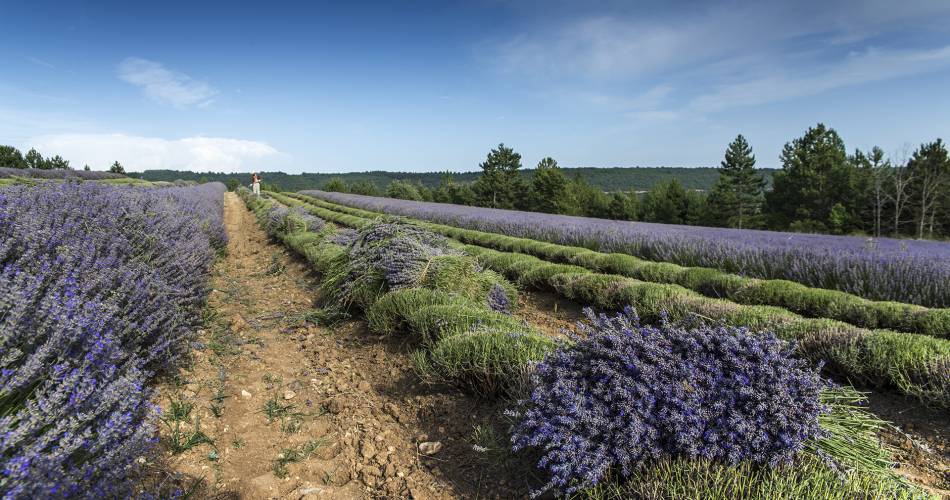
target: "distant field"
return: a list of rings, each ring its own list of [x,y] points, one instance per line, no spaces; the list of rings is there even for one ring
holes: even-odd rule
[[[709,189],[718,177],[716,168],[644,167],[585,168],[565,168],[565,174],[569,177],[580,175],[593,185],[606,191],[627,190],[645,191],[662,181],[676,178],[688,189]],[[392,180],[418,181],[429,187],[436,187],[447,173],[458,182],[473,182],[482,172],[433,172],[418,173],[372,171],[337,174],[323,173],[306,173],[295,175],[278,172],[262,172],[264,182],[286,191],[295,191],[321,188],[330,178],[339,177],[348,183],[359,182],[370,182],[383,192]],[[167,170],[151,170],[140,174],[130,174],[150,181],[199,180],[226,182],[236,178],[241,184],[249,184],[248,174],[201,173]],[[770,183],[774,169],[762,169],[766,180]],[[521,176],[530,177],[535,169],[521,169]]]

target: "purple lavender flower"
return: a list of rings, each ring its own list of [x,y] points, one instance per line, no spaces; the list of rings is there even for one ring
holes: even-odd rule
[[[499,284],[495,283],[492,287],[488,294],[487,301],[490,309],[501,313],[510,314],[511,308],[511,303],[504,288]]]
[[[597,316],[587,309],[589,324],[582,324],[574,343],[551,353],[537,367],[531,399],[520,402],[512,439],[515,450],[533,447],[543,453],[538,465],[552,476],[542,491],[553,488],[569,494],[595,484],[609,472],[628,477],[643,461],[672,456],[701,457],[733,464],[743,461],[772,465],[789,462],[807,440],[819,434],[818,416],[824,409],[818,397],[825,384],[814,369],[792,356],[793,347],[769,334],[753,334],[742,328],[683,328],[665,322],[659,327],[642,326],[631,309],[614,317]]]
[[[4,406],[0,419],[0,495],[4,498],[40,498],[82,496],[123,497],[130,492],[131,465],[154,444],[156,409],[149,403],[153,395],[146,385],[151,372],[173,366],[185,351],[202,314],[211,264],[227,240],[222,223],[224,186],[218,183],[191,187],[145,188],[67,182],[0,188],[0,399]]]
[[[406,216],[459,227],[585,247],[607,252],[622,252],[655,261],[714,268],[745,276],[768,279],[786,279],[815,287],[839,290],[875,300],[893,300],[935,307],[950,307],[950,243],[880,238],[872,240],[854,237],[632,222],[475,207],[318,191],[300,191],[305,195],[362,209]]]

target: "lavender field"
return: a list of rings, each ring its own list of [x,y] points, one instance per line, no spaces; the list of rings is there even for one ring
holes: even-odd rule
[[[52,183],[0,188],[0,471],[0,490],[8,498],[91,497],[124,497],[130,493],[134,462],[154,446],[157,411],[149,384],[153,373],[176,365],[195,331],[206,296],[209,268],[226,241],[222,220],[223,184],[181,188],[134,188],[81,183]]]
[[[116,179],[125,178],[121,174],[99,171],[69,170],[24,169],[3,167],[0,167],[0,178],[12,177],[13,176],[40,179],[71,179],[94,180]]]
[[[786,279],[815,287],[839,290],[875,300],[890,300],[934,307],[950,307],[950,243],[882,238],[871,238],[702,227],[619,221],[386,198],[322,191],[302,191],[306,195],[363,209],[407,216],[455,226],[590,248],[603,251],[628,253],[642,258],[691,266],[710,267],[751,277],[771,279]]]

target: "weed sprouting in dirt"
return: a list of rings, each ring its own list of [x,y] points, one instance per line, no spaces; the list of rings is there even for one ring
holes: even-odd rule
[[[473,432],[470,440],[472,444],[472,449],[480,460],[488,467],[492,469],[496,469],[506,464],[509,460],[511,456],[507,439],[490,424],[478,424],[473,427]]]
[[[219,366],[217,382],[215,385],[215,392],[211,399],[211,404],[209,408],[213,415],[220,418],[223,414],[224,408],[224,400],[229,397],[225,391],[225,383],[227,379],[227,374],[223,366]]]
[[[178,399],[170,398],[170,404],[167,418],[171,421],[187,421],[194,407],[194,403],[180,398]]]
[[[168,427],[170,434],[167,441],[169,449],[173,454],[180,454],[202,444],[214,445],[213,440],[200,429],[200,417],[195,415],[193,421],[193,428],[189,429],[182,429],[183,420],[176,420],[162,419],[162,422]]]
[[[280,252],[274,252],[271,257],[271,261],[263,275],[270,276],[278,276],[283,274],[286,270],[286,266]]]
[[[289,447],[284,449],[277,457],[273,465],[273,471],[276,476],[281,479],[287,477],[288,473],[287,465],[291,463],[297,463],[309,459],[315,451],[327,443],[323,440],[309,440],[308,442],[296,447]]]

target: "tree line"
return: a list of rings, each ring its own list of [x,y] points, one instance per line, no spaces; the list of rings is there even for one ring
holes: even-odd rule
[[[393,180],[384,191],[366,181],[349,183],[335,177],[322,186],[323,190],[477,206],[636,221],[804,232],[926,238],[950,237],[950,162],[945,144],[939,139],[923,144],[911,152],[905,150],[888,157],[880,147],[848,153],[837,131],[820,123],[785,145],[780,156],[781,168],[772,175],[771,186],[761,169],[757,169],[752,147],[741,134],[729,144],[718,169],[718,177],[708,191],[686,188],[675,178],[660,182],[647,192],[609,191],[592,186],[582,175],[569,175],[551,157],[541,159],[529,177],[521,175],[522,156],[503,143],[492,149],[479,165],[482,173],[472,182],[459,182],[446,173],[435,188],[407,180]]]
[[[17,148],[7,145],[0,145],[0,167],[19,169],[64,170],[71,170],[70,162],[59,155],[46,158],[33,147],[24,155]],[[126,173],[124,168],[117,160],[109,167],[109,172],[122,174]],[[85,165],[82,170],[91,171],[91,166]]]

